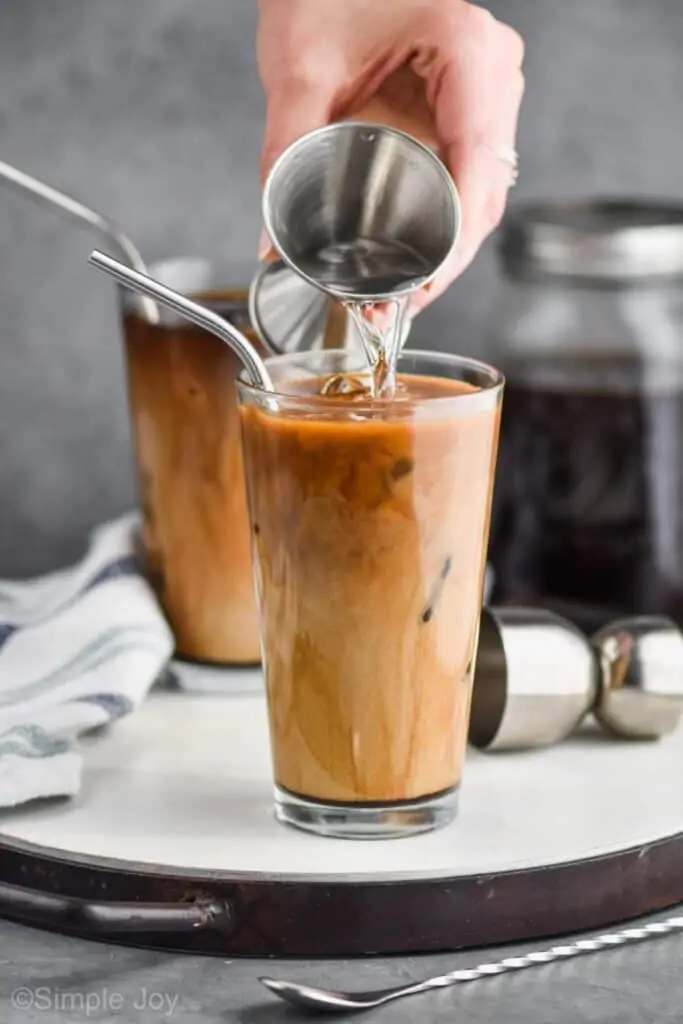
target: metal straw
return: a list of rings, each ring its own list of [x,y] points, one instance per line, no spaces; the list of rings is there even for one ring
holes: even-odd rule
[[[264,364],[255,349],[245,336],[227,321],[206,307],[167,287],[149,276],[131,269],[113,258],[96,250],[91,253],[88,262],[108,274],[120,283],[134,291],[153,297],[164,305],[217,336],[231,348],[244,364],[252,383],[266,391],[273,392],[275,389]]]
[[[148,270],[138,249],[126,234],[107,218],[51,186],[0,160],[0,178],[16,187],[33,198],[59,209],[81,224],[85,223],[100,232],[124,259],[127,263],[140,273],[147,274]],[[149,322],[158,323],[160,319],[158,307],[150,298],[140,297],[139,302],[141,312]]]

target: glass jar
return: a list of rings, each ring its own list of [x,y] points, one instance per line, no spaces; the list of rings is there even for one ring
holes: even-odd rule
[[[502,229],[500,251],[504,277],[491,358],[507,375],[490,554],[493,570],[493,604],[539,605],[565,615],[588,632],[623,614],[665,614],[683,625],[683,208],[651,202],[601,201],[588,203],[534,205],[513,211]]]

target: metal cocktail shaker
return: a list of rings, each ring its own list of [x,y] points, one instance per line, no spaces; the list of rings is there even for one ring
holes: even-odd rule
[[[571,622],[545,610],[521,608],[485,608],[482,615],[477,669],[474,680],[469,740],[476,748],[489,751],[508,751],[548,746],[569,736],[591,710],[600,724],[612,735],[630,739],[656,739],[674,730],[683,714],[683,635],[669,619],[644,617],[616,621],[588,639]]]

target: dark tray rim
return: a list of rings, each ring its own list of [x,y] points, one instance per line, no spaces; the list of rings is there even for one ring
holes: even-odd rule
[[[528,940],[605,927],[683,902],[683,835],[682,831],[648,842],[577,860],[491,873],[450,876],[432,872],[386,875],[287,875],[176,868],[67,853],[0,834],[0,915],[47,929],[127,944],[209,955],[275,957],[324,957],[432,953]]]

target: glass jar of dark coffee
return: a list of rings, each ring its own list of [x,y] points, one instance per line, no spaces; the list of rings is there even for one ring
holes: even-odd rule
[[[494,571],[493,603],[542,605],[567,616],[589,632],[621,614],[664,613],[683,625],[683,208],[646,202],[602,201],[588,204],[538,205],[513,211],[503,228],[501,250],[504,280],[492,358],[507,377],[490,555]]]

